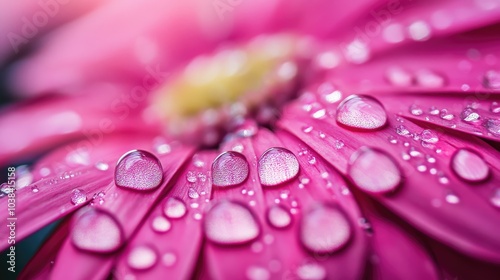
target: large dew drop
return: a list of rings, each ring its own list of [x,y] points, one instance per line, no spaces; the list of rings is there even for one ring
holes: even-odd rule
[[[185,204],[182,200],[179,199],[174,197],[169,197],[171,198],[168,198],[164,205],[164,209],[163,209],[165,216],[169,217],[170,218],[179,218],[183,217],[186,213],[187,212],[187,208]]]
[[[271,207],[268,211],[267,216],[269,222],[273,227],[278,228],[284,228],[290,225],[292,220],[290,213],[283,208],[279,206],[276,205]]]
[[[483,181],[488,177],[489,173],[489,167],[487,163],[475,152],[467,149],[460,149],[453,155],[451,163],[451,167],[456,174],[461,178],[467,181],[476,182]]]
[[[248,176],[249,172],[249,166],[247,161],[245,157],[240,153],[232,151],[228,151],[221,154],[215,159],[212,165],[212,179],[213,185],[221,187],[225,187],[232,186],[240,184],[245,181]]]
[[[83,250],[101,253],[108,253],[117,250],[122,244],[124,240],[123,239],[122,229],[118,222],[108,213],[101,210],[91,209],[80,214],[74,223],[71,235],[72,243],[78,248]]]
[[[385,125],[387,118],[385,110],[379,102],[372,97],[353,95],[344,100],[337,109],[337,120],[339,123],[349,127],[370,130],[377,129]]]
[[[267,149],[260,158],[258,163],[258,167],[259,177],[262,185],[269,186],[274,186],[288,181],[296,177],[299,171],[299,164],[294,154],[287,149],[278,147]]]
[[[365,147],[363,147],[355,153],[351,161],[348,172],[354,183],[360,188],[365,191],[373,193],[381,193],[394,190],[401,183],[401,175],[400,170],[393,158],[381,151]]]
[[[140,245],[135,247],[129,252],[127,260],[128,265],[132,268],[138,270],[144,270],[148,269],[152,267],[156,264],[158,257],[156,252],[151,247],[144,245]]]
[[[115,182],[117,186],[127,188],[138,190],[148,190],[156,188],[159,186],[163,178],[163,173],[161,164],[157,158],[152,154],[148,152],[140,150],[133,150],[123,155],[119,160],[116,166],[115,173]]]
[[[225,245],[246,243],[253,240],[258,237],[260,230],[258,223],[248,208],[239,203],[224,201],[217,204],[209,210],[205,217],[204,224],[206,237],[212,242]]]
[[[336,208],[327,206],[319,206],[306,214],[302,220],[300,232],[300,240],[307,249],[317,253],[329,253],[334,252],[340,249],[349,241],[351,234],[351,228],[348,220],[343,212]]]

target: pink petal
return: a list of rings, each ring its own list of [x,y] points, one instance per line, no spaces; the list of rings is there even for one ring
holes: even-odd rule
[[[172,178],[176,175],[177,171],[193,151],[192,147],[178,147],[169,154],[160,156],[159,158],[164,170],[164,176],[162,187],[146,193],[119,188],[112,182],[106,190],[103,203],[94,206],[111,214],[121,226],[125,241],[129,239],[137,228],[142,222],[144,217],[149,211],[152,205],[158,201],[159,197],[163,196],[168,189],[168,184]],[[110,254],[104,255],[85,252],[76,248],[69,239],[67,240],[58,254],[51,276],[52,279],[65,279],[69,270],[75,279],[99,279],[106,276],[110,269],[116,254]]]
[[[169,194],[155,208],[144,221],[145,222],[131,240],[119,258],[114,274],[118,278],[126,278],[128,274],[143,279],[158,279],[165,275],[174,279],[186,279],[192,276],[200,253],[203,239],[201,220],[204,211],[208,205],[208,199],[211,193],[210,164],[215,157],[215,153],[203,153],[195,155],[190,163],[183,171],[178,174],[178,179]],[[156,261],[151,258],[149,262],[141,258],[139,248],[146,246],[154,252]],[[173,198],[180,199],[184,210],[174,209],[171,203],[171,209],[165,213],[166,202]],[[177,210],[178,215],[173,214],[173,210]],[[192,175],[196,179],[191,179]],[[161,240],[161,242],[154,241]]]
[[[61,223],[54,231],[47,240],[45,240],[34,256],[30,260],[21,273],[18,279],[48,279],[51,270],[55,259],[59,250],[67,238],[69,233],[71,224],[69,219],[64,219]]]
[[[373,254],[370,259],[373,271],[372,274],[375,279],[441,279],[440,275],[432,255],[427,249],[423,242],[411,228],[403,227],[396,223],[397,219],[391,215],[387,215],[383,209],[379,209],[371,202],[365,198],[362,201],[369,225],[373,232],[372,241],[371,239]]]
[[[301,168],[299,175],[293,180],[274,186],[262,187],[259,183],[259,176],[256,169],[257,159],[268,148],[285,146],[295,153],[300,150],[302,144],[285,134],[280,134],[280,139],[266,131],[260,131],[253,139],[243,138],[231,140],[223,145],[222,150],[240,150],[249,161],[250,171],[249,177],[243,184],[229,188],[215,188],[213,194],[215,207],[228,200],[234,203],[239,203],[252,212],[259,226],[259,234],[256,238],[238,246],[222,245],[215,243],[209,234],[204,256],[210,278],[239,278],[244,273],[248,277],[267,276],[271,278],[282,276],[310,275],[315,272],[324,275],[335,275],[341,278],[357,278],[362,274],[365,260],[366,240],[363,231],[355,224],[360,215],[354,200],[348,195],[337,200],[332,193],[340,194],[344,182],[334,171],[330,170],[318,159],[317,165],[321,171],[308,166],[307,158],[298,158]],[[351,235],[349,240],[340,251],[322,254],[308,252],[296,234],[301,228],[301,216],[310,214],[317,207],[324,207],[336,206],[343,210],[351,226]],[[329,192],[323,187],[324,182],[320,174],[322,172],[329,173],[331,182],[336,187]],[[275,218],[268,216],[275,207],[280,207]],[[240,222],[239,228],[252,227],[248,221]],[[301,181],[308,185],[305,188]]]
[[[85,97],[60,98],[48,97],[29,103],[14,106],[0,113],[0,130],[9,132],[9,137],[1,137],[0,142],[2,149],[0,156],[0,165],[42,152],[46,149],[69,140],[85,137],[78,145],[85,146],[100,145],[104,137],[112,133],[130,130],[130,126],[139,127],[146,127],[135,111],[141,102],[126,99],[129,103],[125,103],[124,98],[130,98],[130,96],[123,96],[118,87],[103,87],[92,89],[96,92],[85,94]]]
[[[480,189],[493,191],[498,182],[497,170],[489,181],[472,186],[454,176],[449,167],[450,158],[458,148],[454,144],[461,140],[446,134],[439,134],[439,141],[435,143],[424,142],[419,138],[414,139],[411,133],[422,133],[423,128],[388,113],[388,125],[381,130],[362,132],[340,127],[335,120],[335,104],[326,103],[315,105],[316,110],[326,109],[325,116],[321,119],[315,118],[313,112],[304,111],[312,101],[304,98],[286,110],[279,126],[291,132],[317,151],[341,172],[347,175],[348,160],[354,152],[363,146],[376,147],[386,152],[399,166],[403,175],[401,186],[392,195],[374,194],[373,197],[402,217],[415,227],[462,252],[478,258],[496,262],[500,261],[500,241],[494,232],[498,230],[495,222],[499,216],[498,209],[482,195]],[[492,153],[496,154],[496,159],[489,162],[491,169],[498,165],[498,153],[472,142],[462,142],[462,146],[474,149],[485,156]],[[305,131],[301,130],[310,126],[314,129]],[[376,176],[368,172],[366,176]],[[342,145],[337,145],[341,141]]]
[[[40,2],[23,0],[12,3],[4,2],[0,3],[0,10],[5,11],[0,19],[0,24],[2,31],[5,35],[0,38],[0,62],[3,62],[8,56],[19,53],[27,44],[32,43],[40,36],[54,28],[74,19],[91,10],[103,2],[98,0],[73,3],[70,5],[64,1],[42,1]]]

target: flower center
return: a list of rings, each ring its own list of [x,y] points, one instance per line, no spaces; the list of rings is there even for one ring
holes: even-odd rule
[[[294,90],[298,82],[299,70],[308,57],[306,41],[289,35],[275,35],[258,37],[243,45],[226,47],[209,56],[201,56],[196,58],[183,69],[175,74],[169,81],[153,94],[151,108],[155,115],[162,123],[166,124],[167,132],[187,139],[198,139],[201,135],[203,144],[212,145],[216,143],[228,132],[243,124],[245,119],[252,119],[259,123],[267,124],[272,121],[282,104],[294,96]]]

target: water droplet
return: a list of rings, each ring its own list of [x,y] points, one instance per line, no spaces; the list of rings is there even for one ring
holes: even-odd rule
[[[411,105],[409,109],[411,114],[417,116],[419,116],[423,114],[423,111],[421,107],[415,104]]]
[[[31,191],[34,193],[38,193],[39,191],[39,190],[38,186],[34,185],[31,187]]]
[[[158,258],[157,254],[154,249],[149,246],[145,245],[140,245],[135,247],[129,252],[127,260],[128,265],[132,268],[138,270],[144,270],[148,269],[152,267],[156,264]]]
[[[386,112],[380,103],[372,97],[352,95],[339,104],[337,111],[337,121],[345,126],[362,129],[377,129],[385,125],[387,118]]]
[[[269,222],[273,227],[278,228],[285,228],[291,224],[292,218],[289,213],[289,212],[280,206],[275,205],[271,207],[268,211],[268,213],[267,217]]]
[[[168,252],[170,253],[165,253],[162,258],[162,262],[165,266],[170,267],[174,265],[176,263],[177,259],[176,255],[173,253],[172,253]]]
[[[393,158],[384,152],[374,149],[363,147],[354,154],[350,164],[348,172],[354,183],[364,191],[376,193],[386,192],[394,190],[401,183],[401,175],[400,170]]]
[[[92,208],[90,209],[85,209],[81,212],[77,213],[76,219],[74,222],[71,237],[72,243],[78,248],[83,250],[101,253],[108,253],[117,250],[122,244],[124,240],[123,237],[122,229],[117,220],[110,214],[102,210]]]
[[[190,171],[189,170],[186,174],[186,180],[191,183],[195,183],[197,181],[197,177],[195,173],[196,172]]]
[[[475,122],[479,120],[480,119],[480,115],[471,108],[465,108],[461,113],[461,119],[466,122]]]
[[[431,130],[429,129],[425,129],[427,130],[422,131],[421,136],[421,140],[426,143],[434,144],[438,142],[439,140],[439,138],[437,134]]]
[[[327,253],[337,251],[349,241],[351,233],[351,227],[344,213],[343,213],[337,208],[325,206],[319,206],[310,211],[303,217],[300,230],[300,237],[301,241],[305,247],[314,252],[321,253]]]
[[[163,233],[169,231],[171,227],[171,223],[169,220],[162,216],[158,216],[152,219],[151,226],[155,232]]]
[[[368,46],[364,41],[356,39],[348,44],[343,50],[346,60],[355,64],[361,64],[369,60],[370,56],[370,50]]]
[[[221,187],[225,187],[239,185],[247,179],[249,172],[249,166],[245,156],[237,152],[229,151],[221,154],[215,159],[212,165],[212,179],[213,185]]]
[[[284,148],[278,147],[274,147],[269,149],[263,153],[259,160],[258,165],[258,171],[260,180],[263,185],[268,186],[272,186],[280,184],[288,181],[294,178],[298,174],[299,170],[299,164],[294,154],[288,150]]]
[[[416,73],[416,83],[420,86],[426,88],[439,88],[444,87],[445,83],[445,81],[444,77],[433,72],[428,70],[421,70]]]
[[[386,78],[393,86],[407,87],[411,86],[412,82],[412,77],[408,72],[401,68],[397,67],[392,67],[387,70],[386,77]]]
[[[148,190],[156,188],[159,186],[163,178],[163,173],[161,164],[157,158],[152,154],[148,152],[139,150],[133,150],[123,155],[117,163],[115,173],[115,181],[117,186],[127,188],[138,190]]]
[[[192,199],[196,199],[199,198],[199,194],[196,189],[195,189],[191,187],[188,190],[188,197]]]
[[[322,266],[318,264],[312,263],[307,263],[309,264],[304,264],[298,267],[296,271],[297,277],[302,280],[322,280],[326,279],[327,274],[325,268]]]
[[[484,161],[480,155],[475,152],[471,150],[465,149],[460,149],[452,156],[451,166],[452,170],[461,178],[467,181],[476,182],[483,181],[488,177],[489,173],[489,168],[488,164]]]
[[[496,136],[500,136],[500,119],[487,119],[484,124],[484,125],[488,131],[492,134]]]
[[[459,197],[452,193],[448,193],[450,194],[447,194],[445,198],[446,202],[450,203],[451,204],[458,204],[460,201]]]
[[[496,102],[492,102],[491,106],[490,107],[490,111],[493,113],[500,113],[500,103]]]
[[[271,278],[271,275],[269,271],[265,268],[258,266],[250,266],[246,271],[246,277],[250,280],[267,280]]]
[[[246,243],[255,239],[260,234],[260,228],[255,218],[248,208],[238,203],[226,201],[221,201],[209,210],[205,217],[204,224],[206,237],[213,242],[220,244],[237,244]]]
[[[185,204],[181,199],[175,197],[171,197],[169,198],[168,198],[164,205],[163,211],[165,215],[166,216],[170,218],[179,218],[183,217],[186,213],[187,212],[187,208]]]
[[[496,189],[493,194],[491,198],[490,197],[490,201],[495,207],[499,207],[500,209],[500,189]]]
[[[500,89],[500,71],[492,70],[486,72],[483,79],[483,83],[484,87],[492,89]]]
[[[103,162],[97,162],[95,165],[95,166],[98,170],[105,171],[109,169],[109,165],[107,163]]]
[[[338,151],[339,150],[341,149],[345,146],[344,141],[340,140],[336,140],[335,143],[335,147]]]
[[[431,29],[429,25],[424,21],[419,20],[412,23],[408,28],[409,35],[413,40],[418,41],[424,41],[429,39],[431,35]]]
[[[71,197],[71,201],[74,205],[78,205],[84,203],[87,199],[86,193],[82,190],[78,189],[76,189],[72,191]]]
[[[302,128],[302,131],[305,133],[309,133],[313,130],[313,126],[306,126]]]
[[[396,132],[398,135],[405,136],[407,137],[411,135],[410,131],[405,127],[407,126],[401,125],[400,125],[396,127]]]
[[[439,109],[435,107],[431,107],[429,110],[429,114],[433,115],[437,115],[441,112],[440,111]]]
[[[449,113],[447,109],[442,109],[440,112],[440,118],[446,120],[452,120],[454,119],[454,115],[450,113]]]
[[[320,109],[316,111],[311,115],[311,116],[316,119],[321,119],[325,117],[326,115],[326,109]]]

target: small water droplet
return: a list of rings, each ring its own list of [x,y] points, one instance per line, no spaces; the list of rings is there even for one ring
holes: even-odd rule
[[[117,250],[122,244],[124,240],[121,226],[115,218],[110,213],[98,209],[92,208],[90,209],[85,209],[81,212],[77,213],[71,234],[72,243],[78,248],[87,251],[102,253],[108,253]]]
[[[171,224],[169,220],[162,216],[158,216],[154,218],[153,218],[151,222],[151,226],[153,230],[159,233],[164,233],[170,230],[171,226]]]
[[[488,177],[489,173],[489,168],[488,164],[484,161],[480,155],[473,151],[468,149],[460,149],[452,156],[451,166],[452,170],[461,178],[467,181],[476,182],[483,181]]]
[[[149,246],[145,245],[140,245],[135,247],[129,252],[127,260],[128,265],[132,268],[138,270],[144,270],[148,269],[152,267],[156,264],[158,258],[157,254],[154,249]]]
[[[339,123],[349,127],[361,129],[366,129],[370,130],[377,129],[385,125],[387,118],[386,113],[382,105],[375,99],[371,97],[365,96],[352,95],[343,100],[337,108],[337,120]]]
[[[119,160],[116,166],[115,173],[115,182],[117,186],[137,190],[148,190],[156,188],[159,186],[163,178],[163,172],[161,164],[157,158],[152,154],[148,152],[140,150],[133,150],[123,155]]]
[[[429,110],[429,114],[434,115],[439,115],[440,111],[439,109],[433,106],[433,108],[432,106]]]
[[[423,130],[421,134],[421,140],[426,143],[436,144],[439,140],[439,138],[437,134],[433,131],[429,129],[425,129],[427,130]]]
[[[38,186],[34,185],[31,187],[31,191],[34,193],[38,193],[39,191],[39,190]]]
[[[185,204],[181,199],[175,197],[172,197],[168,198],[164,205],[163,212],[167,217],[172,218],[179,218],[183,217],[186,213],[187,212],[187,208]]]
[[[452,120],[454,119],[454,115],[450,113],[449,113],[447,109],[442,109],[440,112],[440,118],[446,120]]]
[[[417,116],[419,116],[423,114],[423,111],[421,107],[415,104],[411,105],[409,109],[411,114]]]
[[[109,165],[107,163],[103,162],[97,162],[95,165],[95,166],[98,170],[105,171],[109,169]]]
[[[341,149],[345,146],[344,141],[340,140],[336,140],[335,143],[335,147],[338,151],[339,150]]]
[[[248,280],[266,280],[271,279],[271,275],[269,271],[265,268],[258,266],[250,266],[246,271],[246,276]]]
[[[212,165],[212,179],[213,185],[221,187],[225,187],[239,185],[247,179],[249,172],[249,166],[245,156],[237,152],[232,151],[228,151],[221,154],[215,159]]]
[[[326,279],[327,274],[325,268],[322,266],[318,264],[314,263],[307,263],[309,264],[304,264],[298,267],[296,271],[297,277],[302,280],[322,280]]]
[[[384,152],[374,149],[365,147],[358,150],[353,156],[351,160],[348,172],[354,183],[364,191],[376,193],[386,192],[394,190],[401,183],[401,175],[400,170],[394,159]]]
[[[198,199],[200,196],[196,189],[195,189],[191,187],[188,190],[188,197],[192,199]]]
[[[490,201],[495,207],[499,207],[500,209],[500,189],[496,189],[493,194],[491,198],[490,197]]]
[[[420,86],[426,88],[440,88],[444,87],[445,83],[445,78],[429,70],[421,70],[417,72],[416,73],[416,83]]]
[[[250,210],[242,204],[226,201],[222,201],[211,208],[207,213],[204,220],[205,234],[210,241],[220,244],[238,244],[250,242],[256,238],[260,232],[260,227]]]
[[[475,122],[479,120],[480,119],[480,115],[471,108],[465,108],[461,113],[461,119],[466,122]]]
[[[484,124],[484,125],[488,131],[492,134],[496,136],[500,136],[500,119],[487,119]]]
[[[429,39],[431,35],[431,28],[425,21],[419,20],[420,21],[416,21],[409,25],[408,30],[410,38],[411,38],[416,41],[424,41]]]
[[[270,224],[274,227],[279,229],[288,227],[291,223],[292,222],[292,218],[288,211],[286,211],[283,207],[275,205],[270,208],[269,208],[267,217]]]
[[[162,262],[165,266],[170,267],[174,265],[176,263],[177,259],[176,255],[174,253],[168,252],[169,253],[165,253],[162,257]]]
[[[313,126],[304,126],[302,129],[303,132],[305,133],[309,133],[313,130]]]
[[[407,137],[411,136],[411,135],[410,131],[405,127],[407,126],[401,125],[400,125],[396,127],[396,133],[399,135]]]
[[[491,107],[490,105],[490,110],[491,112],[496,114],[499,113],[500,113],[500,103],[496,102],[492,102]]]
[[[84,203],[87,199],[86,193],[82,190],[78,189],[76,189],[72,191],[71,197],[71,201],[74,205],[78,205]]]
[[[326,109],[320,109],[316,111],[311,115],[311,116],[316,119],[321,119],[325,117],[326,115]]]
[[[186,174],[186,180],[191,183],[195,183],[197,181],[197,177],[195,173],[196,172],[190,171],[189,170]]]
[[[300,239],[304,246],[313,252],[322,253],[327,253],[337,251],[347,243],[351,235],[351,228],[348,220],[343,212],[336,208],[327,206],[319,206],[310,211],[303,217],[300,230]]]
[[[492,70],[486,72],[483,79],[483,83],[484,87],[492,89],[500,89],[500,71]]]
[[[413,81],[412,76],[408,72],[401,68],[397,67],[392,67],[387,70],[386,74],[386,78],[389,82],[391,85],[395,86],[404,87],[410,87]]]
[[[298,174],[299,170],[299,164],[294,154],[288,150],[284,148],[278,147],[274,147],[269,149],[263,153],[259,160],[258,165],[258,171],[260,180],[262,185],[269,186],[279,185],[292,179]]]
[[[458,204],[460,201],[459,197],[452,193],[450,193],[446,195],[445,200],[447,202],[451,204]]]

